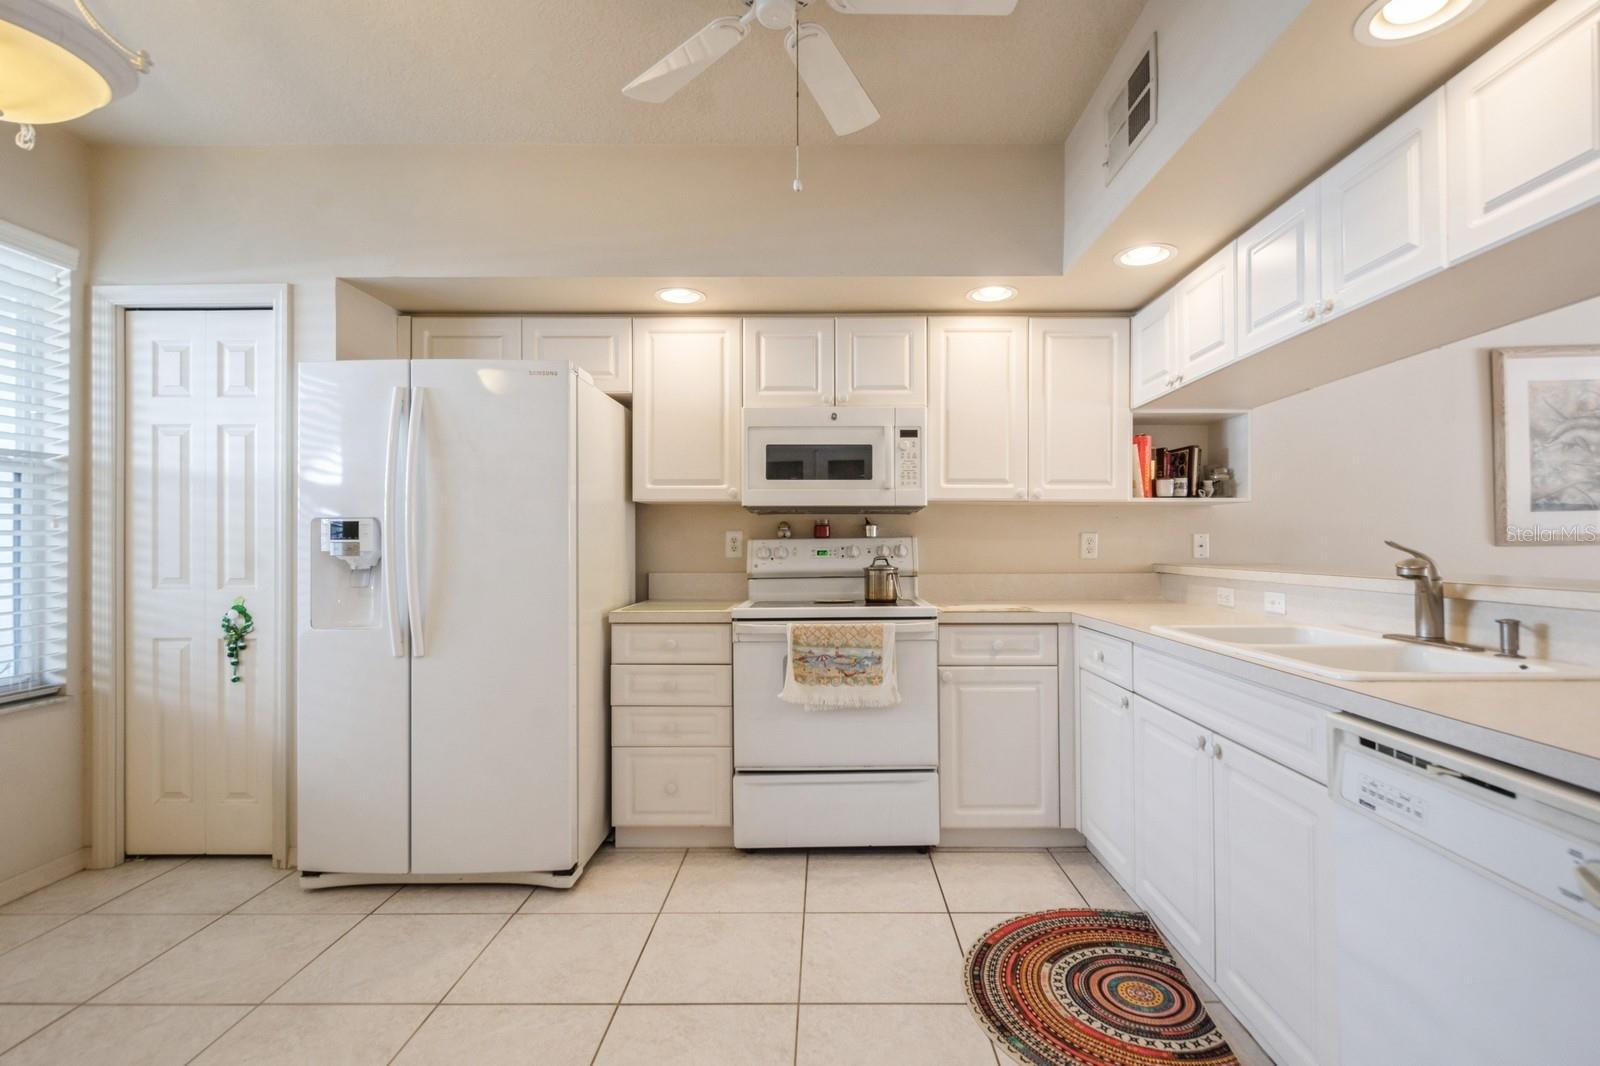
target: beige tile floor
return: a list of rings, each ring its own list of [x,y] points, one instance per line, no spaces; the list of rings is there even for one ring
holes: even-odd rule
[[[713,850],[605,851],[572,891],[470,886],[301,890],[296,879],[257,859],[154,860],[80,873],[0,908],[0,1066],[35,1064],[494,1064],[822,1066],[899,1062],[931,1066],[1004,1066],[1010,1059],[997,1053],[966,1007],[960,965],[971,941],[998,922],[1023,911],[1069,906],[1132,907],[1119,886],[1085,850],[740,853]],[[1194,982],[1246,1066],[1270,1061],[1199,981]]]

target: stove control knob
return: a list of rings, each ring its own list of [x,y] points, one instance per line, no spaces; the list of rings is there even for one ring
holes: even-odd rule
[[[787,547],[781,546],[773,549],[774,557],[781,560],[788,558],[790,552]]]
[[[908,555],[908,549],[906,545],[902,544],[899,544],[894,547],[893,552],[896,557],[904,557]]]
[[[860,547],[856,545],[849,545],[844,550],[847,557],[852,558],[858,557],[861,553]]]
[[[757,558],[765,560],[772,558],[773,553],[771,548],[766,547],[762,547],[757,550]]]

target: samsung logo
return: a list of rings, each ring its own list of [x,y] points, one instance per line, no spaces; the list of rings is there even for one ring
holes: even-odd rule
[[[541,376],[556,377],[560,376],[560,373],[555,371],[548,371],[530,370],[526,372],[531,376]]]

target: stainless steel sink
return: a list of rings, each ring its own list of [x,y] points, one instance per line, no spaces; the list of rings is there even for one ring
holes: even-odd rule
[[[1380,681],[1562,679],[1600,678],[1600,670],[1542,660],[1500,658],[1488,652],[1475,652],[1397,641],[1361,631],[1332,627],[1285,624],[1281,625],[1208,625],[1151,627],[1154,632],[1298,671],[1341,680]]]

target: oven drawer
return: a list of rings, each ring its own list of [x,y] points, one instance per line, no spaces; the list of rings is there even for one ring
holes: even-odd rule
[[[1133,648],[1130,642],[1078,626],[1075,636],[1077,665],[1127,690],[1133,690]]]
[[[731,667],[724,665],[639,665],[620,664],[611,666],[611,703],[615,706],[705,706],[726,705],[731,701],[732,687]]]
[[[730,707],[670,707],[614,706],[611,711],[611,743],[617,747],[651,747],[730,746],[732,742],[732,712]]]
[[[885,773],[737,774],[734,779],[734,843],[737,848],[913,846],[937,845],[939,838],[939,785],[936,771]]]
[[[628,664],[731,664],[731,626],[724,624],[641,624],[625,623],[612,626],[612,662]]]
[[[696,748],[615,748],[612,753],[612,821],[617,826],[719,827],[731,825],[731,750],[724,747]]]
[[[1008,665],[1047,666],[1056,664],[1058,636],[1056,625],[941,625],[939,631],[939,661],[941,665],[957,666]]]

